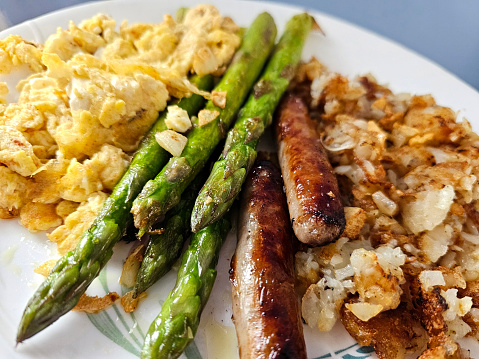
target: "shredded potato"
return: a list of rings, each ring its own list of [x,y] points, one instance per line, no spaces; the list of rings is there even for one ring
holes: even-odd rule
[[[340,316],[351,335],[362,344],[372,345],[380,357],[404,357],[408,350],[416,350],[428,341],[428,348],[420,358],[464,357],[457,340],[465,336],[478,336],[478,288],[475,284],[479,277],[479,150],[479,138],[466,120],[458,122],[452,109],[438,105],[430,95],[418,96],[393,93],[369,75],[351,80],[341,75],[329,72],[316,59],[299,68],[296,87],[304,90],[313,117],[318,120],[318,130],[338,180],[345,205],[346,229],[338,242],[320,248],[300,250],[296,255],[296,272],[303,291],[302,314],[308,325],[329,331]],[[423,328],[416,332],[417,343],[409,346],[403,335],[412,327]],[[407,308],[413,313],[405,323],[397,318],[398,308]],[[393,319],[404,328],[387,328],[380,323]]]
[[[75,311],[83,312],[88,313],[97,313],[108,308],[121,297],[115,292],[111,292],[102,297],[94,296],[89,296],[85,294],[81,296],[79,301],[73,309]]]

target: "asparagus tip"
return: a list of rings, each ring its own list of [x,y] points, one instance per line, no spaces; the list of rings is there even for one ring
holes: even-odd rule
[[[211,217],[212,211],[212,206],[205,203],[201,203],[200,204],[198,200],[193,210],[191,218],[191,230],[194,234],[207,226],[212,223]]]
[[[131,211],[134,217],[134,224],[138,231],[137,237],[140,238],[151,230],[153,223],[157,217],[157,213],[161,211],[160,203],[150,198],[145,201],[141,201],[134,204]]]
[[[21,324],[17,333],[16,340],[16,346],[24,341],[29,338],[35,335],[39,330],[32,331],[31,329],[31,325],[26,326],[22,325]]]

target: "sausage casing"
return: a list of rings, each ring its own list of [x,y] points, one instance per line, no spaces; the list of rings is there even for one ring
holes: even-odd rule
[[[333,173],[332,168],[315,127],[314,123],[309,116],[307,107],[299,96],[289,93],[283,99],[277,113],[275,129],[278,145],[278,155],[284,182],[290,215],[293,225],[293,229],[298,239],[304,243],[315,246],[330,243],[339,237],[345,226],[345,220],[344,209],[342,205],[337,181]]]
[[[293,235],[289,219],[286,200],[284,196],[282,180],[279,170],[269,161],[257,161],[249,175],[242,193],[238,243],[235,255],[232,260],[231,278],[233,297],[233,315],[240,351],[240,358],[307,358],[298,301],[294,288],[294,266]]]

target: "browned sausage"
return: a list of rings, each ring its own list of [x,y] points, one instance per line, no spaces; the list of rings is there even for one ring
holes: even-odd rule
[[[293,223],[293,230],[299,240],[307,244],[315,246],[330,243],[339,237],[345,226],[345,217],[337,182],[326,154],[315,128],[314,122],[310,119],[307,108],[301,98],[290,93],[283,98],[277,113],[275,129],[278,145],[278,155],[284,182],[290,215]]]
[[[232,260],[231,278],[233,297],[233,317],[236,328],[241,358],[295,358],[299,359],[306,358],[306,351],[298,300],[294,288],[294,266],[293,235],[287,211],[287,204],[284,195],[280,171],[268,161],[257,161],[249,175],[242,193],[238,243],[235,255]]]

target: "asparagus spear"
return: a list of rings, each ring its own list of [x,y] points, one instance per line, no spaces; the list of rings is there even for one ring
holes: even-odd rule
[[[227,129],[231,126],[238,111],[259,74],[274,44],[276,33],[276,27],[274,21],[268,13],[262,13],[254,21],[246,33],[241,46],[224,76],[214,90],[220,93],[226,91],[226,103],[224,108],[218,107],[210,100],[204,109],[211,114],[217,114],[215,119],[203,126],[196,125],[188,135],[188,142],[180,157],[172,157],[168,163],[154,180],[149,181],[135,200],[132,209],[135,225],[139,230],[139,236],[149,231],[154,222],[180,201],[181,194],[204,165],[221,139],[225,137]]]
[[[80,297],[110,258],[114,244],[120,239],[125,232],[131,219],[130,210],[134,199],[147,181],[155,176],[168,160],[169,154],[159,146],[154,137],[155,133],[167,129],[164,120],[166,116],[166,110],[159,118],[140,145],[129,167],[104,204],[93,224],[83,235],[76,248],[61,258],[48,276],[29,301],[21,319],[17,335],[17,342],[21,342],[37,333],[52,323],[75,306]],[[201,96],[194,95],[183,99],[177,104],[192,116],[203,106],[204,100]],[[210,75],[201,78],[194,76],[191,81],[201,89],[208,90],[212,88],[213,79]]]
[[[256,84],[245,105],[240,112],[240,116],[228,134],[222,156],[214,165],[212,172],[197,198],[191,220],[191,226],[194,233],[212,223],[222,216],[231,206],[240,191],[245,178],[256,158],[256,147],[263,132],[271,123],[273,113],[281,97],[287,88],[299,62],[304,44],[313,24],[313,19],[310,15],[303,13],[290,19],[280,40],[260,79]]]
[[[145,254],[137,275],[136,284],[134,290],[134,298],[156,282],[160,278],[168,272],[179,257],[186,238],[191,232],[190,221],[192,209],[197,195],[206,178],[207,173],[204,169],[193,181],[188,188],[183,194],[180,202],[166,214],[163,224],[164,232],[160,234],[150,234],[149,240]]]
[[[151,325],[147,333],[141,355],[142,359],[165,358],[178,358],[194,337],[198,327],[201,313],[208,299],[216,277],[215,269],[222,244],[230,228],[229,218],[225,217],[219,221],[194,234],[187,250],[182,257],[182,263],[178,273],[176,284],[163,304],[160,313]]]

